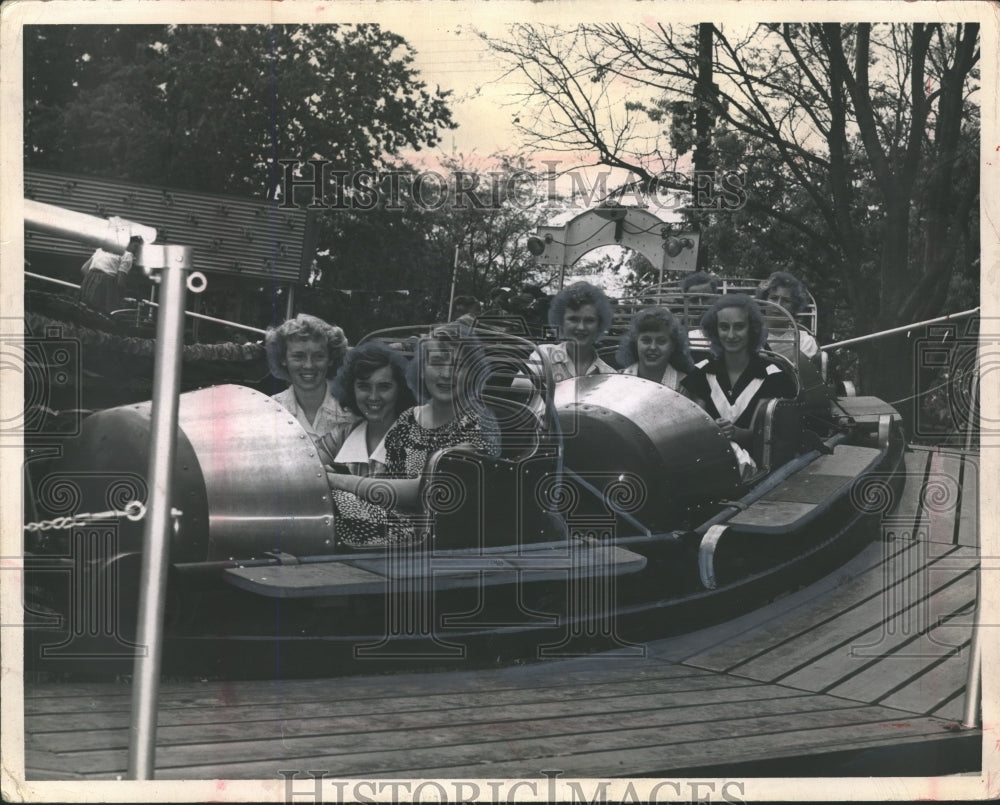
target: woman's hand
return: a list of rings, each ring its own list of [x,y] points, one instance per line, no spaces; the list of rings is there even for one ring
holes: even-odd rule
[[[727,419],[723,418],[714,420],[722,432],[728,439],[733,440],[735,436],[736,429],[734,423]]]

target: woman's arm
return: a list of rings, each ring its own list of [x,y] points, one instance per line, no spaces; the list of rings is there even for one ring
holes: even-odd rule
[[[419,489],[421,478],[393,479],[381,477],[369,477],[327,472],[327,477],[331,489],[348,492],[365,501],[386,508],[420,511]]]

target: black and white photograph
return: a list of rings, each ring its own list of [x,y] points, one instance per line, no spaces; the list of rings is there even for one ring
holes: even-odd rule
[[[5,801],[534,802],[747,802],[773,800],[975,800],[999,797],[997,717],[997,474],[1000,319],[998,20],[991,2],[651,2],[411,0],[266,3],[23,0],[0,7],[0,248],[0,471],[3,796]]]

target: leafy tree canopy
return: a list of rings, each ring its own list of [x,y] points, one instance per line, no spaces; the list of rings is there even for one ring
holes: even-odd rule
[[[403,150],[437,145],[440,130],[454,127],[445,92],[429,89],[413,68],[413,51],[404,38],[372,24],[327,25],[25,26],[25,154],[28,165],[201,191],[268,196],[281,176],[277,159],[325,158],[348,171],[380,166]]]

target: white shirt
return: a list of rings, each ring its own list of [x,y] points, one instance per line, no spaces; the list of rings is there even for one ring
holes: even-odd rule
[[[133,254],[127,251],[121,255],[112,253],[98,248],[82,267],[84,273],[90,270],[95,270],[113,276],[117,274],[127,274],[133,265]]]
[[[384,436],[369,456],[367,449],[367,420],[362,420],[356,427],[351,430],[334,459],[336,463],[348,465],[353,475],[369,475],[384,472],[386,460]]]
[[[792,359],[796,356],[791,354],[794,347],[794,333],[790,328],[782,331],[769,330],[768,343],[773,351]],[[798,334],[798,350],[808,358],[816,356],[819,352],[819,348],[815,338],[807,331],[799,329]]]
[[[544,344],[538,346],[529,359],[528,366],[539,375],[543,374],[542,353],[547,357],[551,367],[554,381],[558,382],[580,376],[565,344]],[[582,374],[583,376],[598,374],[613,374],[617,371],[594,354],[595,358]]]
[[[326,390],[324,399],[318,409],[313,422],[309,421],[305,413],[299,405],[294,392],[294,387],[290,386],[272,397],[280,403],[293,414],[309,435],[316,441],[342,423],[352,423],[357,422],[359,418],[341,405],[331,394],[328,386]]]
[[[667,364],[660,382],[660,384],[676,391],[681,391],[681,381],[686,377],[686,373],[679,371],[669,364]],[[621,374],[627,375],[638,376],[638,363],[634,363],[621,371]]]

